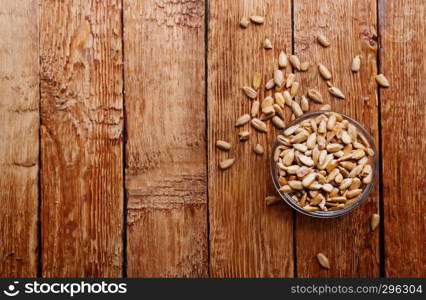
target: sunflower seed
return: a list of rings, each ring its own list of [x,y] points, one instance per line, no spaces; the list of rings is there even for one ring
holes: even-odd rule
[[[343,145],[336,143],[329,143],[326,147],[327,151],[332,153],[335,152],[340,151],[343,147]]]
[[[283,52],[280,52],[278,60],[278,64],[280,68],[284,68],[286,67],[288,63],[288,59],[287,55]]]
[[[227,159],[220,162],[219,165],[221,170],[225,170],[229,168],[234,164],[235,160],[234,158],[229,158],[231,159]]]
[[[261,81],[262,77],[261,73],[257,72],[254,72],[252,81],[252,85],[255,90],[259,89],[260,85],[261,85]]]
[[[266,124],[262,121],[256,118],[253,118],[251,121],[251,125],[257,130],[261,132],[267,133],[267,128]]]
[[[257,143],[253,150],[256,154],[261,155],[264,153],[264,149],[262,145],[258,144]]]
[[[290,88],[293,84],[295,81],[295,74],[291,73],[290,72],[287,76],[286,83],[286,88]]]
[[[292,148],[291,150],[287,152],[285,156],[283,157],[282,161],[284,165],[288,167],[288,166],[292,165],[292,164],[294,160],[295,154],[295,152]]]
[[[353,168],[349,174],[349,178],[354,178],[359,175],[364,167],[363,165],[359,165],[354,168]]]
[[[375,78],[377,82],[381,87],[388,88],[390,86],[389,82],[386,77],[382,74],[377,74]]]
[[[249,25],[250,21],[247,17],[243,17],[240,21],[240,26],[243,28],[247,28]]]
[[[265,85],[265,88],[268,90],[272,89],[275,85],[274,79],[270,79]]]
[[[297,55],[291,55],[289,59],[289,60],[291,64],[296,70],[300,71],[301,67],[301,63]]]
[[[371,224],[370,222],[371,230],[373,231],[378,227],[380,220],[380,216],[377,214],[373,214],[371,218]]]
[[[305,71],[303,72],[307,71],[310,65],[309,62],[303,62],[300,67],[301,71]]]
[[[341,139],[344,144],[351,144],[352,142],[352,140],[348,133],[346,131],[342,131]]]
[[[273,48],[272,45],[271,41],[269,39],[265,39],[263,44],[264,48],[268,50]]]
[[[251,118],[250,119],[250,115],[246,114],[243,115],[239,118],[237,120],[235,126],[237,127],[242,126],[249,122]]]
[[[309,167],[312,167],[314,164],[313,160],[309,157],[302,154],[302,155],[299,156],[299,160],[305,165]]]
[[[294,190],[303,190],[303,186],[301,181],[295,180],[290,180],[292,181],[288,181],[288,185]]]
[[[246,86],[242,88],[244,92],[249,98],[254,99],[257,97],[257,92],[253,88]]]
[[[327,39],[325,35],[321,34],[320,33],[317,37],[318,42],[324,47],[329,47],[331,44],[329,40]]]
[[[339,188],[341,191],[346,189],[350,186],[352,182],[352,178],[347,178],[343,179],[343,180],[340,185]]]
[[[290,91],[290,95],[293,97],[295,97],[296,96],[300,86],[299,82],[294,82],[291,87]]]
[[[302,185],[305,187],[309,187],[315,180],[317,176],[317,173],[313,172],[314,173],[309,173],[302,181]]]
[[[222,140],[218,140],[216,143],[216,147],[221,150],[225,151],[229,151],[231,148],[231,144],[227,142]]]
[[[323,100],[321,95],[317,90],[313,89],[308,89],[308,90],[307,94],[308,98],[317,103],[323,103]]]
[[[266,205],[269,206],[270,206],[280,203],[280,199],[278,197],[274,196],[267,196],[265,199]]]
[[[330,269],[330,264],[329,260],[326,255],[322,253],[318,253],[317,255],[317,259],[321,267],[322,267],[326,269]]]
[[[283,121],[280,117],[276,116],[275,115],[272,119],[272,123],[275,124],[273,125],[279,129],[283,129],[285,126],[284,122]]]
[[[250,19],[253,23],[260,24],[264,23],[264,17],[260,16],[250,16]]]
[[[249,139],[250,133],[249,131],[245,131],[241,132],[237,135],[239,135],[239,140],[242,141],[247,141]]]
[[[332,78],[332,74],[331,73],[324,65],[320,64],[318,64],[318,70],[321,76],[326,80],[328,80]]]
[[[302,96],[300,102],[301,102],[300,105],[303,112],[305,112],[309,111],[309,103],[308,99],[304,96]]]
[[[296,135],[291,138],[290,141],[292,144],[296,143],[300,143],[304,141],[308,138],[309,135],[307,131],[303,130]]]
[[[351,68],[352,72],[356,73],[357,72],[360,70],[361,63],[360,56],[358,55],[356,56],[355,56],[352,62]]]
[[[261,108],[263,108],[268,107],[273,105],[274,101],[272,97],[270,96],[266,96],[268,97],[265,97],[261,104]]]
[[[289,91],[284,91],[283,93],[283,97],[285,101],[285,104],[291,107],[293,101]]]
[[[330,93],[331,94],[336,97],[341,99],[345,99],[345,95],[343,94],[341,90],[336,87],[331,87],[328,89]]]
[[[295,116],[297,117],[301,117],[299,116],[303,115],[303,112],[299,104],[295,101],[293,101],[291,107]]]
[[[321,106],[319,110],[326,111],[327,111],[331,109],[331,106],[329,104],[325,104],[327,105],[323,105],[322,108]]]
[[[251,109],[251,116],[253,117],[257,116],[257,115],[259,112],[260,102],[256,100],[257,101],[253,101]]]
[[[320,209],[319,207],[309,206],[311,205],[307,205],[303,207],[304,210],[308,212],[312,212],[319,211]]]
[[[281,88],[283,84],[284,80],[284,76],[282,71],[278,69],[274,71],[274,82],[277,87]]]
[[[271,106],[267,106],[263,108],[262,109],[262,114],[263,112],[264,119],[269,119],[269,115],[272,118],[275,114],[275,110],[272,105]]]
[[[285,118],[284,113],[284,112],[281,107],[277,104],[274,104],[273,107],[275,111],[276,115],[277,115],[282,119],[284,119]]]

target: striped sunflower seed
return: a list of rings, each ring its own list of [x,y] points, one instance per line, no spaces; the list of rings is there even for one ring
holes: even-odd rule
[[[332,74],[331,73],[328,69],[328,68],[324,66],[325,65],[319,63],[318,66],[318,70],[321,76],[326,80],[328,80],[332,78]]]
[[[228,142],[222,140],[218,140],[216,143],[216,147],[221,150],[225,151],[229,151],[231,148],[231,144]]]
[[[263,18],[265,17],[259,16],[250,16],[250,20],[254,23],[257,24],[263,24],[265,19]]]
[[[323,103],[323,99],[321,95],[317,90],[313,89],[308,89],[308,90],[307,94],[308,98],[317,103]]]
[[[243,115],[237,119],[235,126],[237,127],[242,126],[249,122],[251,118],[250,119],[250,115],[246,114]]]
[[[321,267],[326,269],[330,269],[330,264],[329,260],[326,255],[322,253],[318,253],[317,256],[318,263],[319,263]]]
[[[278,64],[280,68],[284,68],[286,67],[288,63],[288,59],[287,55],[283,52],[280,52],[278,60]]]
[[[301,67],[301,63],[298,56],[296,55],[291,55],[289,59],[289,60],[291,64],[296,70],[300,71]]]
[[[251,125],[257,130],[261,132],[266,133],[268,131],[267,128],[266,124],[262,121],[256,118],[253,118],[251,121]]]
[[[246,86],[242,88],[244,92],[249,98],[254,99],[257,97],[257,91],[252,88],[248,86]]]
[[[261,73],[257,72],[254,72],[252,81],[252,85],[255,90],[259,89],[260,85],[261,85],[261,81],[262,77]]]

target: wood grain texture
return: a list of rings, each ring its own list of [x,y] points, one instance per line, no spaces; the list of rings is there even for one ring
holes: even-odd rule
[[[201,0],[185,0],[175,1],[169,0],[155,1],[124,0],[125,85],[126,125],[127,136],[126,149],[126,191],[128,196],[127,241],[128,277],[204,277],[208,275],[207,196],[206,157],[205,88],[204,68],[205,64],[204,17],[205,3]]]
[[[38,56],[38,12],[37,1],[20,0],[16,1],[0,0],[0,133],[0,166],[1,170],[0,187],[0,277],[35,277],[37,273],[37,227],[38,187],[37,183],[39,167],[38,161],[39,147],[39,102],[38,73],[39,69]]]
[[[294,0],[294,19],[295,53],[299,55],[302,61],[309,60],[313,65],[309,72],[300,74],[302,90],[305,93],[307,88],[317,88],[334,111],[345,113],[357,120],[372,134],[378,147],[378,122],[377,89],[374,77],[376,73],[377,42],[374,36],[376,25],[376,2],[367,0],[335,1],[322,1]],[[299,277],[380,277],[379,246],[379,229],[371,233],[369,224],[371,215],[379,210],[378,186],[367,201],[367,202],[348,215],[336,219],[324,220],[297,215],[296,233],[297,261],[297,273]],[[329,94],[326,83],[318,74],[317,63],[322,63],[330,69],[333,75],[332,81],[335,86],[341,89],[346,96],[346,100],[337,100]],[[316,260],[317,252],[322,252],[330,259],[331,270],[322,270]],[[351,73],[351,62],[355,55],[360,55],[362,63],[360,72],[355,74]],[[331,42],[331,46],[325,49],[317,43],[316,38],[319,33],[326,35]],[[310,110],[320,107],[316,104]]]
[[[276,61],[281,50],[291,54],[291,10],[290,1],[271,0],[267,1],[209,1],[208,75],[208,147],[210,234],[211,276],[216,277],[293,277],[293,253],[292,210],[284,204],[272,207],[265,207],[265,197],[274,193],[270,177],[269,158],[269,146],[275,138],[273,126],[269,124],[269,134],[261,134],[253,130],[248,124],[239,130],[234,127],[236,119],[243,114],[250,112],[251,103],[241,90],[241,86],[250,85],[253,73],[257,71],[263,73],[263,84],[272,77],[274,57]],[[265,24],[259,26],[252,24],[245,30],[239,27],[240,18],[251,15],[266,16]],[[233,147],[229,154],[219,151],[215,148],[215,142],[219,139],[230,141]],[[236,157],[236,161],[230,170],[221,171],[218,166],[219,162],[228,157]],[[251,131],[250,141],[239,143],[237,134],[244,129]],[[253,148],[256,143],[262,144],[266,150],[264,156],[256,156],[253,152]],[[263,40],[268,37],[273,43],[274,50],[263,50]],[[259,99],[272,92],[266,92],[262,88]]]
[[[384,216],[384,237],[385,277],[426,277],[426,257],[425,253],[426,237],[426,215],[424,211],[424,195],[426,191],[426,161],[425,157],[426,147],[426,88],[424,82],[426,75],[426,65],[424,60],[426,29],[425,21],[426,17],[426,5],[424,1],[417,0],[405,1],[387,1],[379,0],[379,10],[380,30],[382,50],[380,54],[380,70],[390,80],[390,88],[380,90],[382,121],[382,129]]]
[[[42,222],[42,260],[43,276],[48,277],[101,277],[122,276],[123,186],[122,134],[123,126],[121,0],[98,1],[94,0],[63,1],[43,0],[41,10],[41,75],[42,111],[41,120],[42,158],[41,178],[42,200],[41,214]]]

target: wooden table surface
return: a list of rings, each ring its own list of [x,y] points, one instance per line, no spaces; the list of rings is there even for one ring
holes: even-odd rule
[[[423,0],[352,0],[348,1],[292,0],[60,0],[0,0],[0,194],[0,276],[87,277],[377,277],[426,277],[426,216],[424,210],[426,187],[426,87],[425,83],[426,5]],[[234,123],[236,118],[250,109],[250,103],[239,89],[250,82],[253,71],[262,72],[264,82],[271,77],[274,61],[282,50],[314,64],[321,62],[331,68],[334,83],[346,93],[347,99],[339,102],[330,96],[315,67],[297,75],[304,93],[309,86],[319,89],[333,110],[347,114],[361,122],[374,137],[380,160],[380,175],[370,199],[351,214],[332,220],[311,219],[294,212],[285,204],[266,207],[264,197],[273,194],[269,168],[270,146],[277,132],[271,127],[268,135],[252,132],[249,142],[239,144]],[[238,25],[241,18],[250,15],[266,16],[265,24],[243,30]],[[216,139],[232,140],[233,148],[229,154],[215,150]],[[331,270],[320,269],[315,257],[318,252],[326,253],[331,263]],[[229,156],[237,157],[234,167],[222,173],[217,162]],[[373,76],[380,72],[386,75],[392,86],[379,90]],[[350,62],[355,55],[361,55],[362,67],[359,73],[350,73]],[[331,39],[332,47],[323,48],[314,40],[319,32]],[[372,232],[369,225],[372,213],[381,214],[381,227]],[[267,148],[264,156],[255,156],[251,149],[258,142]],[[274,48],[266,52],[261,46],[266,37],[272,41]],[[261,98],[271,92],[261,90]]]

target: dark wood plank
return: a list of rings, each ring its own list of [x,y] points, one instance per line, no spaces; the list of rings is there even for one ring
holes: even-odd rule
[[[426,129],[426,88],[424,82],[426,75],[424,58],[426,47],[425,2],[419,0],[401,1],[403,0],[389,1],[379,0],[379,10],[380,30],[382,50],[380,54],[380,70],[390,80],[390,88],[380,90],[382,121],[382,129],[384,216],[384,237],[385,277],[426,277],[426,257],[425,253],[426,237],[426,220],[423,205],[424,201],[426,165],[425,155],[426,149],[426,140],[424,136]]]
[[[272,77],[274,60],[282,50],[291,53],[291,1],[281,1],[277,0],[259,1],[209,1],[208,79],[208,113],[209,193],[211,276],[216,277],[270,277],[274,276],[289,277],[293,276],[293,253],[292,210],[284,204],[267,208],[264,200],[266,196],[274,193],[270,177],[269,159],[270,155],[269,149],[275,138],[275,131],[271,124],[267,135],[256,133],[248,124],[243,128],[251,131],[250,141],[242,143],[238,142],[238,130],[234,127],[236,118],[250,111],[251,102],[242,93],[241,86],[250,85],[253,72],[263,72],[263,84]],[[252,24],[245,30],[239,27],[240,18],[251,15],[266,16],[265,24],[259,26]],[[218,151],[214,146],[217,139],[231,141],[233,148],[229,154]],[[220,171],[218,166],[219,162],[229,156],[237,158],[235,164],[228,171]],[[257,157],[253,152],[253,148],[256,143],[262,144],[266,150],[264,155]],[[262,46],[265,38],[269,38],[274,43],[274,50],[265,51]],[[260,99],[271,92],[261,90]]]
[[[303,61],[310,61],[313,65],[307,73],[300,74],[302,90],[305,94],[307,88],[317,88],[334,111],[345,113],[362,123],[373,136],[378,147],[378,121],[377,90],[374,77],[376,73],[377,42],[374,37],[376,25],[376,1],[362,0],[340,1],[322,1],[294,0],[294,19],[295,51]],[[371,232],[369,224],[371,215],[379,210],[378,188],[377,187],[366,203],[348,215],[337,219],[327,220],[315,219],[298,215],[296,226],[297,273],[299,277],[363,277],[380,276],[379,249],[379,230]],[[347,99],[342,101],[332,97],[328,92],[326,82],[318,75],[317,63],[322,63],[330,69],[333,75],[332,82],[345,93]],[[331,270],[321,269],[315,258],[318,252],[326,254],[331,264]],[[351,61],[355,55],[360,55],[362,63],[360,72],[356,74],[351,73]],[[316,38],[319,33],[326,35],[332,44],[329,48],[324,48],[317,43]],[[318,109],[319,105],[312,105],[311,110]]]
[[[42,145],[42,160],[41,177],[42,199],[41,215],[42,221],[42,259],[43,277],[99,277],[122,276],[123,186],[122,134],[123,126],[122,63],[121,0],[98,1],[94,0],[64,1],[43,0],[41,18],[41,65],[42,123],[41,133]]]
[[[126,151],[126,191],[128,196],[127,245],[128,277],[203,277],[208,275],[207,195],[206,158],[205,87],[204,68],[205,64],[204,17],[205,2],[201,0],[189,1],[124,0],[125,85],[126,125],[127,134]]]
[[[38,187],[37,182],[39,167],[38,159],[39,151],[39,99],[38,76],[39,72],[38,53],[38,6],[37,1],[20,0],[16,1],[0,1],[0,139],[0,167],[2,171],[0,182],[0,277],[35,277],[37,273],[37,227]]]

